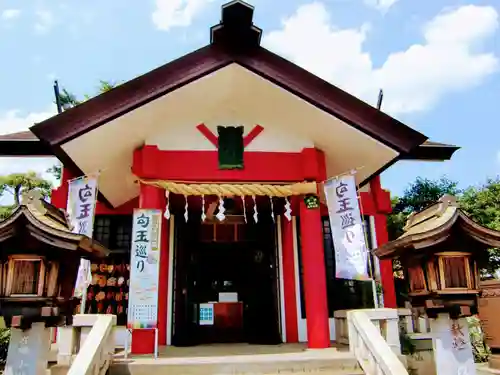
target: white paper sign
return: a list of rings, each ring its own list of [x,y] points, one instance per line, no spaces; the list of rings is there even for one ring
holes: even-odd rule
[[[335,251],[336,269],[336,277],[345,279],[368,280],[367,267],[368,256],[356,189],[355,179],[353,175],[346,175],[329,181],[325,183],[324,189],[328,207],[331,228]]]
[[[92,238],[95,213],[98,180],[97,176],[86,176],[70,181],[69,183],[67,209],[73,232]],[[74,294],[77,297],[82,297],[91,280],[90,261],[81,258]]]
[[[436,370],[436,374],[465,375],[476,375],[476,370],[472,347],[469,334],[468,325],[466,318],[461,318],[457,320],[451,320],[447,314],[439,314],[437,319],[430,319],[431,331],[433,339],[433,347]]]
[[[222,302],[229,303],[238,302],[238,295],[237,293],[229,292],[222,292],[218,294],[218,302]]]
[[[203,303],[199,305],[199,325],[213,325],[214,323],[214,305],[211,303]]]
[[[127,326],[129,329],[152,328],[157,328],[158,290],[160,251],[161,225],[162,214],[161,210],[147,209],[134,209],[130,271],[129,301]]]

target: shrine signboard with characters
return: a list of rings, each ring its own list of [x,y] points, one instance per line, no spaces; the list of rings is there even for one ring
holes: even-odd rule
[[[84,176],[70,181],[68,185],[68,203],[67,201],[68,216],[72,226],[72,232],[92,238],[93,234],[93,230],[98,187],[98,176]],[[75,296],[82,299],[80,312],[84,313],[86,309],[86,298],[82,298],[88,293],[86,291],[91,280],[90,262],[85,259],[81,260],[74,292]]]
[[[85,176],[69,182],[69,189],[67,209],[69,218],[73,227],[73,232],[76,233],[85,235],[90,238],[92,238],[94,217],[96,202],[97,188],[98,179],[94,176]]]
[[[368,279],[367,269],[368,261],[367,249],[358,200],[354,175],[349,174],[327,181],[324,186],[324,190],[327,202],[335,251],[336,269],[336,277],[344,279],[364,280]]]
[[[127,329],[157,329],[158,294],[159,266],[160,258],[160,243],[162,214],[161,210],[145,209],[135,209],[133,219],[132,246],[131,251],[130,272],[129,303],[127,325]]]

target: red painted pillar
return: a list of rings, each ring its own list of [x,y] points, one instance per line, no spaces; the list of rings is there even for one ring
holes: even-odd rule
[[[61,183],[59,187],[52,190],[51,198],[51,202],[54,206],[58,208],[67,209],[68,189],[69,191],[68,180],[74,177],[67,168],[63,168],[62,170]]]
[[[380,177],[380,175],[374,177],[370,182],[370,188],[377,212],[374,216],[376,237],[377,239],[377,246],[380,246],[388,242],[387,221],[387,215],[392,211],[390,193],[382,188]],[[396,308],[397,306],[395,287],[393,273],[392,260],[380,260],[380,272],[384,301],[384,307],[391,308]]]
[[[393,271],[392,260],[380,260],[380,274],[383,291],[384,307],[389,308],[397,308],[397,304]],[[376,214],[374,216],[376,237],[377,239],[377,246],[380,246],[388,242],[387,221],[387,216],[384,214]]]
[[[168,308],[167,304],[168,286],[169,250],[169,232],[168,221],[163,217],[161,234],[160,263],[159,267],[158,300],[158,337],[159,345],[166,345],[167,327],[167,318]],[[141,208],[159,209],[164,212],[166,204],[165,190],[149,185],[141,185],[140,191],[139,206]],[[154,349],[154,331],[137,329],[132,332],[132,346],[131,351],[135,354],[143,354],[152,353]]]
[[[298,343],[298,324],[297,315],[296,292],[295,275],[293,227],[294,223],[283,216],[281,218],[282,253],[283,273],[285,319],[286,335],[286,343]]]
[[[307,331],[308,343],[308,348],[326,348],[330,345],[326,279],[326,275],[324,253],[324,247],[320,209],[307,209],[302,198],[300,201],[300,222],[302,259],[304,279],[303,280],[306,312]]]

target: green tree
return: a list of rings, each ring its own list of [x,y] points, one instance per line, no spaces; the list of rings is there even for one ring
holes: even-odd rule
[[[109,91],[120,84],[118,83],[108,81],[100,80],[99,85],[97,91],[94,95],[90,95],[86,94],[84,95],[83,99],[78,99],[77,96],[70,92],[64,88],[60,91],[59,96],[59,100],[61,105],[64,109],[68,109],[76,106],[90,99],[95,96],[99,95],[108,91]]]
[[[388,225],[389,239],[394,240],[403,234],[403,228],[410,213],[424,209],[425,207],[441,198],[443,195],[448,194],[457,196],[461,194],[461,190],[458,187],[458,182],[442,177],[438,180],[432,180],[420,177],[417,177],[415,181],[408,186],[401,197],[396,197],[392,198],[392,203],[393,211],[388,217]]]
[[[463,210],[474,221],[488,228],[496,230],[500,230],[500,176],[495,179],[488,179],[485,184],[475,187],[470,187],[464,191],[460,199],[460,205]],[[481,265],[484,273],[492,275],[500,268],[500,249],[490,249],[488,261]]]
[[[60,164],[56,164],[47,170],[46,172],[49,173],[53,174],[53,175],[58,181],[61,180],[62,174],[62,165]]]
[[[0,197],[4,197],[7,193],[15,200],[13,205],[0,206],[0,218],[4,218],[9,216],[13,209],[19,205],[21,201],[21,192],[36,189],[41,191],[43,197],[49,197],[52,189],[52,184],[38,175],[34,172],[28,172],[26,173],[16,173],[4,176],[0,176]]]
[[[0,177],[0,196],[3,196],[7,192],[13,195],[15,205],[20,205],[21,195],[22,191],[27,191],[35,189],[40,190],[44,197],[49,197],[51,193],[52,185],[50,182],[41,177],[35,172],[30,171],[26,173],[16,173]]]

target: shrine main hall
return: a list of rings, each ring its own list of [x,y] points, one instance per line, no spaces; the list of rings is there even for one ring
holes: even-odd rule
[[[160,345],[192,345],[220,342],[244,342],[266,344],[306,342],[311,349],[328,347],[335,330],[333,315],[336,310],[373,306],[371,282],[336,279],[335,256],[327,209],[322,196],[322,182],[354,169],[368,246],[374,249],[388,241],[386,215],[391,212],[390,194],[381,185],[380,174],[399,160],[438,161],[449,160],[458,147],[430,141],[426,136],[261,46],[262,30],[253,23],[254,8],[239,0],[222,6],[221,21],[209,30],[210,42],[203,47],[30,127],[30,131],[0,136],[0,149],[3,156],[55,156],[63,163],[62,184],[52,192],[52,205],[66,209],[69,179],[98,173],[98,199],[93,238],[112,251],[109,257],[92,267],[94,284],[122,283],[104,296],[89,289],[86,313],[115,313],[125,332],[133,209],[150,208],[163,211],[160,251],[158,291],[158,337]],[[387,307],[397,306],[391,261],[372,259],[373,276],[382,283],[382,303]],[[134,329],[132,336],[133,353],[151,353],[155,342],[152,330]],[[199,306],[213,303],[215,317],[213,325],[200,325]]]

